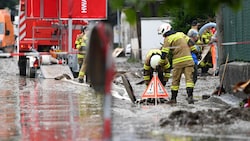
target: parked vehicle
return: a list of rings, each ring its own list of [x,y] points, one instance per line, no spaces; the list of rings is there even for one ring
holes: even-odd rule
[[[20,75],[32,77],[36,77],[36,72],[39,68],[42,62],[41,55],[48,53],[51,47],[56,47],[58,52],[62,52],[59,56],[65,60],[72,71],[74,76],[74,74],[79,72],[79,65],[78,67],[75,45],[74,45],[77,34],[80,33],[80,27],[87,24],[85,19],[92,20],[102,20],[107,18],[107,0],[92,0],[87,3],[80,0],[20,0],[19,7],[19,29],[18,42],[19,44],[17,49],[19,54],[19,59],[18,63]],[[69,7],[69,3],[72,4]]]
[[[12,53],[14,50],[15,41],[14,36],[14,30],[13,25],[11,19],[11,15],[9,11],[10,10],[4,9],[0,9],[0,50],[5,53]]]
[[[58,1],[52,1],[48,5],[48,1],[44,1],[43,0],[44,4],[38,3],[32,3],[32,0],[20,0],[19,15],[19,21],[18,40],[19,46],[18,44],[19,59],[18,63],[20,75],[29,77],[33,78],[36,77],[36,72],[41,67],[43,55],[49,55],[50,49],[56,47],[56,52],[64,52],[59,55],[60,59],[67,60],[67,62],[70,62],[69,65],[77,65],[77,61],[76,54],[70,54],[68,53],[76,51],[74,47],[74,42],[77,35],[80,31],[80,26],[88,24],[85,20],[80,20],[72,21],[71,28],[67,20],[62,20],[58,18],[58,11],[54,8]],[[42,11],[41,9],[46,9],[46,11]],[[80,71],[75,69],[71,69],[75,71]],[[44,3],[47,2],[47,4]]]

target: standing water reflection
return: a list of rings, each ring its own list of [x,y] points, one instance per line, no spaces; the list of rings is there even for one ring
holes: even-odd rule
[[[63,140],[71,141],[78,140],[101,140],[102,134],[102,127],[101,104],[101,98],[94,94],[87,91],[78,94],[71,91],[43,90],[35,85],[34,91],[28,92],[20,93],[21,124],[22,126],[22,140],[46,140],[53,141],[58,140],[62,141]]]

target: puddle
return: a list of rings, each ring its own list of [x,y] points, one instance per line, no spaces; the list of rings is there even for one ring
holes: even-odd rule
[[[24,95],[20,94],[21,123],[22,131],[22,138],[26,140],[51,140],[49,141],[58,140],[75,140],[82,139],[101,140],[102,130],[102,122],[101,111],[102,113],[100,102],[101,98],[93,98],[93,95],[87,94],[83,95],[79,95],[75,93],[64,91],[48,91],[45,90],[41,91],[36,91],[27,95],[27,93]]]

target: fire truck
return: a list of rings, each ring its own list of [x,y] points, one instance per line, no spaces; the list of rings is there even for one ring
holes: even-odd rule
[[[60,57],[66,61],[73,73],[73,74],[80,70],[78,65],[77,67],[77,51],[74,44],[77,34],[79,34],[81,26],[87,25],[89,23],[86,21],[97,20],[102,20],[107,18],[107,13],[106,9],[107,5],[107,1],[105,0],[61,0],[20,0],[19,7],[19,35],[18,40],[19,44],[17,50],[19,58],[18,63],[19,71],[20,75],[29,77],[34,78],[43,61],[43,55],[49,55],[49,51],[52,47],[57,49],[55,50],[60,53]]]

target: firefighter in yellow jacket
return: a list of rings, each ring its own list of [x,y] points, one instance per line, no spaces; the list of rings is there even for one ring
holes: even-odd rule
[[[201,69],[201,75],[207,75],[208,73],[209,68],[213,68],[212,59],[212,58],[211,49],[200,63],[199,66]],[[207,45],[211,43],[211,39],[213,35],[213,34],[210,30],[210,28],[209,28],[205,30],[201,37],[201,39],[203,43],[203,44],[207,44]]]
[[[163,85],[164,86],[166,85],[166,81],[167,83],[170,76],[170,64],[167,58],[164,60],[164,64],[163,67],[162,67],[158,65],[161,58],[161,50],[159,49],[151,49],[147,54],[145,60],[144,67],[143,65],[143,70],[144,76],[143,76],[145,84],[148,85],[151,80],[153,76],[153,73],[154,71],[158,73],[158,77]]]
[[[75,45],[78,50],[77,59],[78,57],[78,62],[80,69],[78,76],[79,82],[82,83],[83,83],[85,72],[86,66],[84,62],[85,61],[85,57],[87,48],[86,45],[87,47],[87,36],[86,34],[87,26],[82,26],[81,28],[81,32],[77,37],[75,43]]]
[[[194,63],[191,53],[191,51],[195,50],[194,43],[190,40],[188,36],[181,32],[178,32],[174,31],[169,23],[163,23],[158,29],[158,34],[163,36],[164,38],[164,43],[162,48],[161,51],[162,52],[161,57],[160,65],[164,65],[165,58],[171,53],[172,55],[172,68],[173,68],[172,72],[172,76],[171,95],[171,100],[169,101],[170,105],[172,103],[176,103],[177,101],[176,100],[179,88],[181,76],[184,72],[185,77],[187,96],[188,94],[187,100],[189,104],[193,104],[194,103],[193,98],[193,91],[194,85],[193,81]]]

